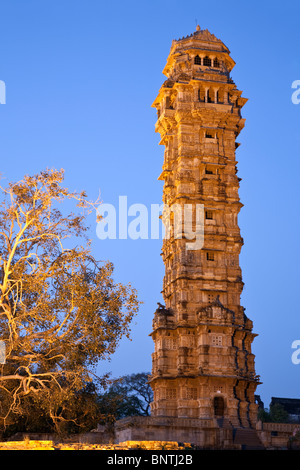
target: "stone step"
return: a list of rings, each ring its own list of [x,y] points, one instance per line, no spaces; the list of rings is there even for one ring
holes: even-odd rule
[[[238,428],[234,428],[233,433],[234,438],[233,439],[233,443],[242,446],[242,449],[248,450],[253,449],[264,449],[264,447],[262,443],[259,438],[255,429]]]

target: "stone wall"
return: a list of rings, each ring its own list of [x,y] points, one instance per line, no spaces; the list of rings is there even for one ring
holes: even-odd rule
[[[174,418],[166,417],[133,417],[120,420],[116,423],[115,432],[115,442],[120,442],[128,440],[132,440],[136,441],[140,440],[145,441],[158,440],[165,441],[188,442],[197,447],[204,449],[214,449],[235,448],[233,441],[232,427],[220,427],[215,419]]]
[[[267,423],[257,422],[257,428],[258,434],[262,442],[266,448],[271,449],[300,449],[300,424],[284,423]]]

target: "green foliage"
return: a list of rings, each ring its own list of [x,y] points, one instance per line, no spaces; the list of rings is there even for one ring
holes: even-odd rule
[[[153,399],[153,393],[148,381],[148,373],[138,373],[121,377],[113,382],[105,393],[99,397],[99,402],[100,409],[103,415],[103,420],[112,422],[119,419],[129,416],[137,416],[135,415],[148,416],[150,413],[150,404]]]
[[[277,403],[276,403],[271,406],[270,407],[270,418],[272,422],[282,423],[287,422],[289,421],[289,417],[288,413],[281,404]]]
[[[269,422],[271,421],[270,416],[269,410],[260,408],[258,411],[257,418],[260,421],[265,422]]]
[[[281,404],[277,403],[271,405],[269,410],[265,409],[259,409],[258,414],[258,420],[264,422],[285,423],[289,422],[289,416],[287,412]]]

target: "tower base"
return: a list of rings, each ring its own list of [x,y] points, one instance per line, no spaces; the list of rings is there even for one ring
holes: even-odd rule
[[[214,419],[199,419],[183,418],[161,417],[144,417],[139,416],[120,419],[115,426],[115,438],[117,443],[127,441],[173,441],[191,444],[201,449],[264,449],[255,429],[234,428],[226,418]]]

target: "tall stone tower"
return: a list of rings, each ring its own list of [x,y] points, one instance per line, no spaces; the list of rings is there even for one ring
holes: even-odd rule
[[[240,179],[237,174],[236,148],[240,145],[235,141],[246,121],[241,117],[241,109],[247,100],[237,88],[229,74],[235,64],[223,42],[206,30],[201,30],[198,25],[196,32],[179,40],[174,40],[163,72],[167,78],[153,104],[157,111],[156,131],[161,135],[160,144],[165,146],[163,169],[159,179],[164,180],[163,202],[167,207],[188,205],[203,207],[204,243],[200,249],[187,249],[187,242],[191,248],[191,240],[172,232],[169,238],[164,240],[162,250],[165,272],[162,292],[165,304],[157,309],[154,316],[152,337],[155,345],[152,361],[153,366],[150,381],[154,394],[151,415],[155,417],[226,419],[232,426],[249,428],[255,426],[257,410],[254,394],[259,381],[255,373],[254,356],[250,348],[255,335],[252,331],[253,326],[239,302],[243,287],[239,256],[243,242],[238,224],[238,215],[242,206],[238,192]]]

